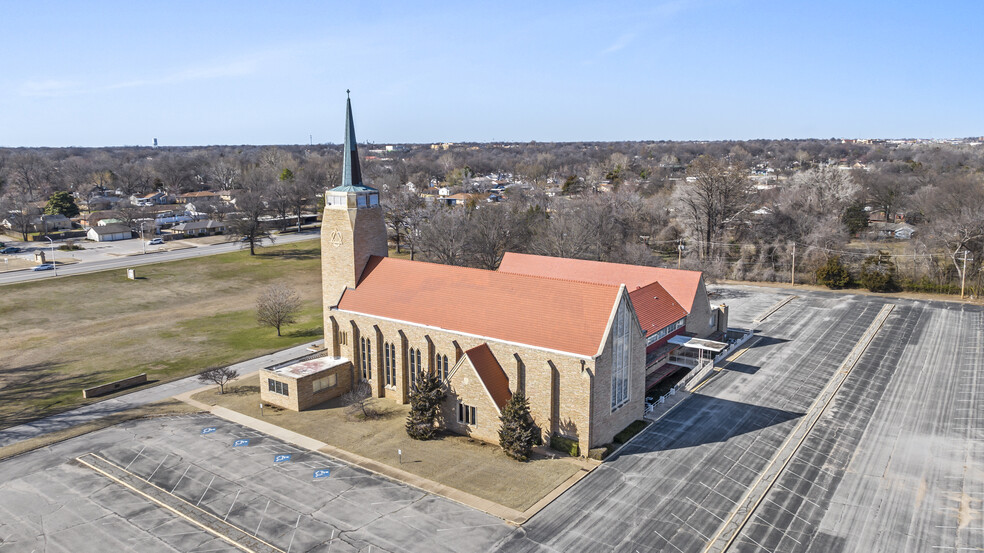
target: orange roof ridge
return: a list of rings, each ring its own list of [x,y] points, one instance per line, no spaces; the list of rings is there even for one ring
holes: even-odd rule
[[[426,261],[418,260],[411,260],[399,258],[391,258],[387,257],[386,259],[407,263],[417,263],[438,266],[458,270],[476,271],[484,273],[489,273],[506,274],[514,276],[537,279],[545,279],[555,281],[574,283],[609,288],[618,288],[621,284],[615,284],[588,280],[567,278],[536,274],[529,274],[506,271],[498,271],[464,266],[448,265]],[[382,257],[373,255],[370,259],[370,263],[372,258],[383,259]]]
[[[506,252],[500,265],[499,271],[517,274],[540,275],[569,274],[580,280],[610,284],[621,283],[631,292],[656,281],[682,306],[689,312],[692,308],[702,281],[702,273],[697,271],[633,265],[617,263]]]

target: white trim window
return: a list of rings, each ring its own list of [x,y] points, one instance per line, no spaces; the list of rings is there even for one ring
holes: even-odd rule
[[[289,397],[289,387],[288,383],[274,380],[272,379],[268,379],[268,391],[281,395]]]
[[[360,358],[361,362],[362,374],[363,379],[368,380],[372,380],[372,366],[371,339],[364,337],[361,340],[361,354]]]
[[[612,369],[611,374],[611,408],[613,412],[629,401],[629,378],[631,358],[632,325],[631,314],[623,301],[618,310],[613,325]]]
[[[685,326],[686,319],[683,318],[660,330],[647,338],[647,346],[651,345],[665,337],[669,334]]]
[[[472,425],[476,425],[476,408],[473,406],[469,406],[459,402],[458,405],[458,422],[463,424]]]

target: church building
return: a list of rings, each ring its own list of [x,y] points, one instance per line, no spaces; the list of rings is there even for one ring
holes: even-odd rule
[[[322,226],[322,273],[326,351],[336,357],[350,360],[352,374],[345,383],[366,379],[376,396],[407,404],[413,378],[423,371],[439,374],[447,388],[443,419],[447,429],[496,444],[501,410],[515,392],[523,392],[529,400],[532,414],[545,442],[558,435],[578,440],[582,453],[612,441],[614,435],[644,414],[647,371],[665,362],[675,335],[707,337],[726,327],[726,314],[710,308],[701,273],[508,253],[498,271],[451,266],[388,257],[387,235],[377,190],[363,183],[350,104],[347,100],[342,185],[327,191]]]

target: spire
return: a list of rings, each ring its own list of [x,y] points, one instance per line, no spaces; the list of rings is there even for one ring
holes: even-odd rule
[[[372,189],[363,184],[359,159],[351,105],[350,92],[351,91],[347,90],[345,134],[343,152],[342,187],[349,186]]]

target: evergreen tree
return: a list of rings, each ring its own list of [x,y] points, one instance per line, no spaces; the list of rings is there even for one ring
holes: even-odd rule
[[[408,434],[411,438],[419,440],[429,440],[435,436],[437,423],[441,415],[441,404],[446,396],[442,381],[436,374],[429,374],[421,373],[412,384],[409,396],[410,404],[410,409],[405,427]]]
[[[831,256],[825,265],[820,267],[816,272],[817,282],[832,289],[838,289],[843,288],[849,285],[851,279],[850,274],[847,269],[840,260],[839,256]]]
[[[73,196],[69,192],[63,191],[53,193],[48,201],[44,210],[44,213],[49,215],[60,214],[70,218],[79,215],[80,211]]]
[[[501,426],[499,432],[500,445],[508,456],[521,461],[525,461],[529,459],[537,439],[537,431],[530,412],[528,400],[523,393],[516,392],[504,407],[500,416]]]
[[[864,260],[859,278],[860,284],[872,292],[894,292],[899,290],[899,286],[895,279],[896,273],[896,268],[894,263],[886,252],[881,252],[876,256],[870,256]]]

